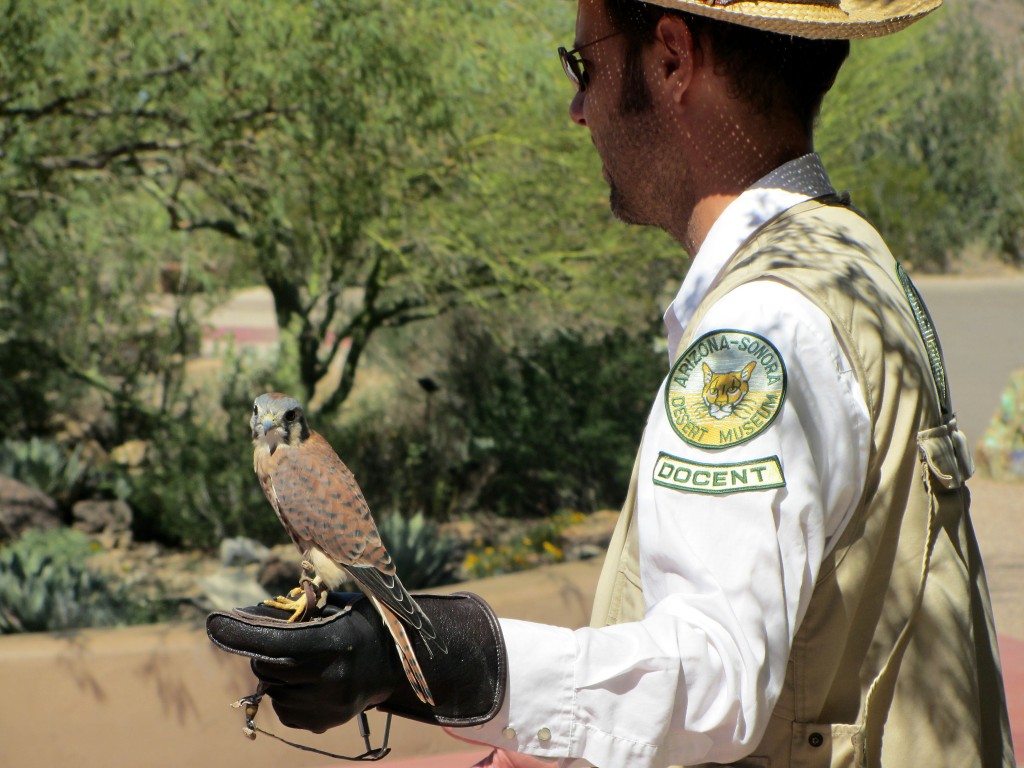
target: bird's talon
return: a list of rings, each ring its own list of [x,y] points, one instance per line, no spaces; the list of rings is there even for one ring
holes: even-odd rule
[[[307,611],[308,601],[308,596],[303,588],[299,587],[289,592],[289,596],[279,596],[275,598],[266,600],[262,604],[267,606],[292,613],[288,620],[289,624],[303,619]]]

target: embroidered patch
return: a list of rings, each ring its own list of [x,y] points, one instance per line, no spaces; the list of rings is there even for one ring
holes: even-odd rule
[[[699,448],[722,449],[743,443],[766,429],[775,419],[785,398],[786,374],[784,363],[777,349],[766,339],[758,334],[735,330],[717,330],[700,336],[674,363],[666,389],[666,409],[674,431],[687,443]]]
[[[709,494],[723,494],[770,489],[786,486],[779,459],[773,456],[746,462],[725,464],[706,464],[687,460],[661,452],[655,465],[653,477],[654,484],[681,491]]]

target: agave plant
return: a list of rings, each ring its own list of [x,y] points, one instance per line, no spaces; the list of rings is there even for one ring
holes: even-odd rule
[[[408,589],[422,589],[452,582],[455,568],[453,557],[456,547],[455,540],[442,534],[437,524],[427,519],[421,511],[408,517],[394,511],[378,520],[378,529],[385,544],[395,563],[399,576]]]
[[[164,607],[153,604],[141,604],[126,591],[115,588],[107,576],[88,567],[85,563],[94,550],[85,534],[68,529],[59,529],[29,531],[12,543],[0,548],[0,634],[20,632],[48,631],[155,621],[162,617]]]
[[[62,501],[66,501],[73,496],[77,488],[87,479],[89,468],[87,462],[82,459],[80,446],[68,455],[54,441],[33,437],[27,441],[8,440],[0,443],[0,473],[18,480]]]

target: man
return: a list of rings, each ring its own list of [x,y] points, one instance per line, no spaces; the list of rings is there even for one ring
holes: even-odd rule
[[[501,620],[476,598],[421,598],[451,651],[424,664],[433,691],[444,690],[433,709],[417,705],[364,601],[321,625],[283,631],[241,614],[214,614],[209,623],[211,638],[224,648],[249,655],[285,724],[323,730],[370,706],[445,725],[475,725],[470,738],[499,748],[494,764],[526,764],[517,753],[559,760],[565,765],[654,766],[699,764],[843,766],[1014,765],[988,593],[967,510],[970,458],[950,407],[940,350],[921,300],[872,227],[837,197],[813,149],[812,122],[854,38],[893,32],[936,8],[940,0],[778,2],[677,0],[580,0],[574,50],[559,52],[577,91],[570,110],[574,122],[587,127],[603,163],[612,209],[621,220],[665,228],[694,258],[683,285],[665,315],[671,370],[654,401],[627,500],[599,584],[592,628],[576,630]]]

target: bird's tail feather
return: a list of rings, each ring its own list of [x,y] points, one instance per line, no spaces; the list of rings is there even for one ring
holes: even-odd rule
[[[418,698],[423,702],[431,706],[435,704],[427,682],[414,651],[409,637],[403,623],[391,610],[386,607],[374,596],[367,595],[380,614],[386,626],[394,640],[407,678]]]

